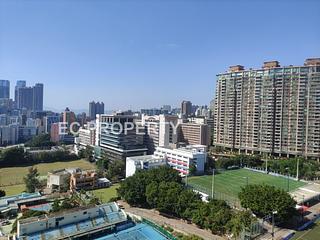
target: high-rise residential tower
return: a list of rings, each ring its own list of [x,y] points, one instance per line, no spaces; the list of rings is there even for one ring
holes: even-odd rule
[[[274,154],[288,156],[300,155],[320,159],[320,58],[306,59],[304,66],[287,66],[281,67],[277,61],[265,62],[261,69],[253,69],[245,70],[243,66],[239,65],[230,67],[229,72],[217,74],[216,92],[214,106],[214,117],[213,144],[217,146],[221,146],[241,151]]]
[[[33,88],[31,87],[19,87],[17,91],[17,100],[18,98],[17,107],[19,109],[23,109],[32,110],[33,108]]]
[[[43,111],[43,84],[37,82],[33,88],[33,111],[35,112],[39,112]]]
[[[24,80],[17,80],[15,88],[14,99],[15,103],[17,104],[19,100],[18,99],[18,89],[21,88],[26,87],[26,81]]]
[[[188,117],[189,116],[192,114],[192,103],[189,101],[184,101],[186,100],[182,101],[181,106],[181,112],[182,116]]]
[[[10,98],[10,81],[8,80],[0,80],[0,98],[6,98],[6,99]]]
[[[96,118],[96,114],[104,114],[104,104],[105,103],[101,102],[102,103],[93,101],[89,103],[89,116],[91,120],[95,120]]]
[[[35,112],[39,112],[43,111],[43,91],[44,85],[41,83],[34,84],[36,85],[32,87],[27,87],[25,81],[17,81],[17,84],[15,88],[15,97],[16,105],[18,109],[22,109],[24,108],[31,111]]]

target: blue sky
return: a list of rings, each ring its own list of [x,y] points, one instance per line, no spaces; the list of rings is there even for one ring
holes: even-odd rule
[[[158,107],[164,104],[179,106],[183,99],[191,100],[195,104],[208,104],[214,95],[215,75],[226,70],[230,65],[241,64],[247,67],[260,67],[264,60],[279,60],[282,65],[300,65],[308,57],[320,57],[320,1],[314,0],[230,1],[215,0],[185,1],[146,1],[130,0],[125,1],[81,0],[29,1],[0,0],[0,79],[10,79],[12,90],[17,79],[26,79],[30,85],[42,81],[45,85],[45,94],[44,105],[51,108],[62,109],[68,106],[72,109],[86,109],[90,100],[103,100],[107,109],[137,109],[149,107]]]

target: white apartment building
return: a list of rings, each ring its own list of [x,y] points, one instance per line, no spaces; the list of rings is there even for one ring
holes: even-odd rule
[[[78,132],[78,137],[75,138],[75,149],[76,155],[79,151],[80,150],[86,148],[86,146],[93,146],[95,145],[96,137],[96,133],[95,124],[87,123],[89,124],[85,124],[84,127],[79,129]]]
[[[167,164],[167,162],[165,158],[157,157],[153,155],[145,155],[143,156],[127,157],[126,160],[126,178],[131,176],[135,174],[136,171],[141,170],[146,170],[159,167]]]
[[[177,143],[177,132],[178,120],[178,116],[172,115],[166,115],[162,114],[153,116],[142,115],[141,121],[141,125],[145,127],[146,133],[146,137],[145,141],[148,148],[151,153],[153,153],[157,146],[164,147],[168,147],[173,145]]]
[[[194,165],[198,174],[204,173],[204,167],[207,157],[207,147],[203,145],[189,145],[187,146],[176,149],[161,147],[157,147],[155,153],[154,151],[154,156],[160,158],[165,158],[170,166],[179,172],[181,176],[185,176],[189,174],[190,166]]]

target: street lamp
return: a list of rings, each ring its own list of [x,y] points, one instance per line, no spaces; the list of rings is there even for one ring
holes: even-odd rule
[[[272,240],[274,240],[274,228],[275,222],[274,215],[278,213],[277,211],[273,211],[272,214]]]

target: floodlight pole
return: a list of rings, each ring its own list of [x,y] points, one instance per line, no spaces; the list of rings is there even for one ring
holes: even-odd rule
[[[297,158],[297,167],[296,180],[299,180],[299,158]]]
[[[290,190],[289,183],[289,167],[286,168],[287,172],[287,192],[291,191]]]
[[[212,178],[212,188],[211,197],[213,200],[214,195],[214,191],[215,177],[215,169],[213,169]]]

